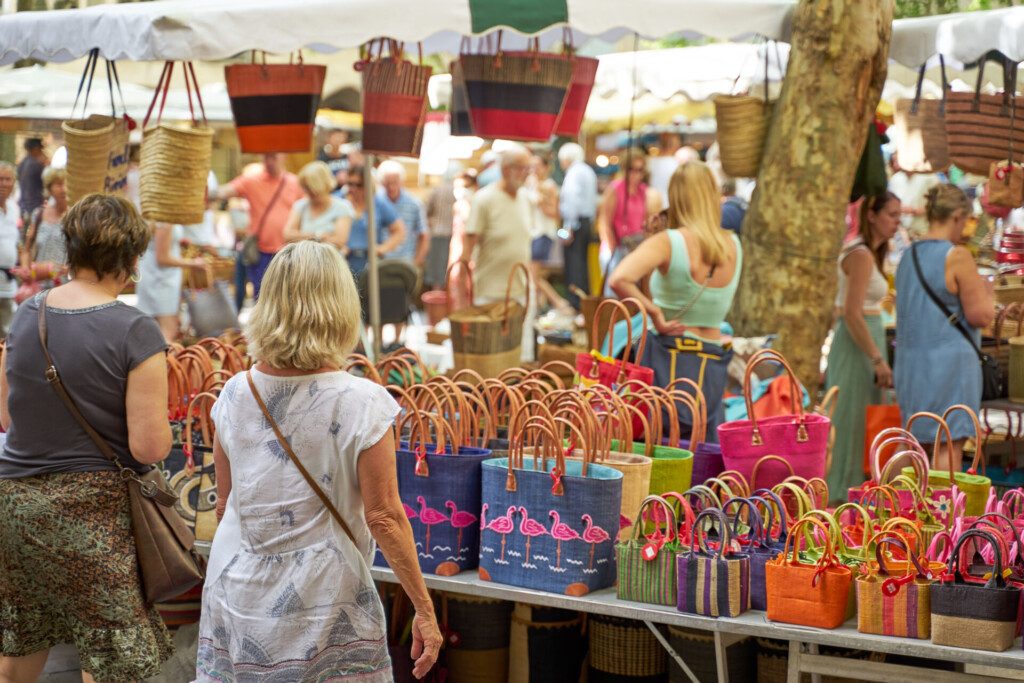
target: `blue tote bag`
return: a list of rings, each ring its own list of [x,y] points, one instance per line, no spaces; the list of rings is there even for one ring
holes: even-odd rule
[[[419,564],[422,572],[448,576],[476,567],[479,554],[480,520],[481,464],[491,456],[491,450],[458,446],[454,438],[445,439],[445,433],[453,437],[452,429],[435,414],[414,412],[409,414],[415,421],[408,442],[400,442],[396,455],[399,494],[413,530]],[[428,443],[429,435],[424,428],[424,420],[435,423],[434,443]],[[388,566],[379,548],[373,563],[378,566]]]
[[[485,460],[482,469],[482,494],[480,559],[479,576],[484,580],[527,588],[578,596],[613,585],[616,578],[614,542],[619,530],[623,474],[609,467],[593,464],[594,450],[585,447],[583,459],[565,459],[561,436],[552,426],[528,427],[513,431],[509,457]],[[531,437],[535,447],[524,448]]]

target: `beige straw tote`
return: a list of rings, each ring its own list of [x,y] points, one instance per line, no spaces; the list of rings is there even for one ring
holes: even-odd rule
[[[86,195],[93,193],[122,193],[126,185],[129,128],[135,126],[127,114],[117,115],[113,95],[114,82],[120,90],[115,64],[107,59],[106,67],[111,99],[111,116],[93,114],[85,118],[75,118],[74,114],[84,86],[86,91],[82,112],[86,111],[90,92],[99,56],[98,48],[89,53],[80,82],[71,118],[63,121],[61,126],[67,151],[67,190],[69,202],[73,204]]]
[[[748,95],[722,95],[714,98],[714,103],[721,162],[726,174],[733,177],[757,177],[771,120],[774,105],[769,101],[768,44],[765,44],[765,66],[764,99]],[[776,53],[781,68],[781,60]]]
[[[149,220],[178,224],[192,224],[201,222],[205,211],[207,179],[211,166],[213,130],[208,126],[194,70],[190,62],[182,63],[193,123],[180,125],[163,123],[161,117],[175,63],[167,61],[145,120],[140,168],[140,200],[143,217]],[[192,93],[193,87],[202,117],[202,125],[197,121],[192,106]],[[161,99],[160,108],[155,125],[149,125],[149,119],[157,100]]]
[[[510,273],[504,301],[466,307],[449,313],[455,370],[469,369],[475,371],[485,378],[495,378],[505,370],[520,365],[523,330],[529,304],[529,293],[533,288],[532,276],[525,264],[516,264]],[[526,307],[512,298],[512,288],[516,277],[520,272],[526,280],[527,303]],[[472,278],[469,264],[461,260],[449,268],[449,292],[451,275],[455,265],[462,265],[471,282]],[[472,301],[472,285],[468,290]],[[450,292],[449,301],[453,298]]]
[[[901,99],[896,102],[894,117],[895,133],[892,137],[896,140],[899,167],[907,173],[933,173],[946,171],[950,165],[946,128],[946,93],[948,89],[944,58],[940,55],[943,99],[922,99],[922,88],[927,64],[921,64],[914,99]]]

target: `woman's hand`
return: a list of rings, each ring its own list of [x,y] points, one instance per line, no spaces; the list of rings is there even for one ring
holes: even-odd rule
[[[195,258],[189,260],[187,264],[189,268],[197,270],[203,270],[207,269],[210,265],[208,261],[202,258]]]
[[[893,385],[893,372],[890,366],[884,359],[880,359],[878,363],[875,366],[875,383],[878,388],[891,388]]]
[[[678,321],[667,321],[662,310],[658,308],[651,316],[654,326],[658,333],[664,336],[682,336],[687,329],[686,325]]]
[[[443,637],[436,621],[435,615],[431,612],[425,613],[417,612],[413,618],[412,627],[412,636],[413,640],[411,652],[411,656],[415,661],[413,673],[416,678],[421,679],[427,674],[434,665],[439,655],[439,651],[443,643]]]

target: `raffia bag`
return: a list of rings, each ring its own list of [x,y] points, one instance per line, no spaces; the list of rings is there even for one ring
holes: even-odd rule
[[[89,53],[70,119],[63,121],[61,126],[68,154],[66,170],[68,199],[72,204],[90,193],[121,193],[126,185],[129,128],[135,125],[126,114],[118,116],[113,98],[113,85],[117,82],[118,92],[121,92],[115,64],[108,60],[106,66],[111,95],[111,116],[93,114],[86,118],[75,118],[74,114],[83,88],[87,83],[83,113],[87,108],[90,91],[98,59],[98,49]]]
[[[466,307],[449,313],[455,370],[472,369],[485,378],[494,378],[508,368],[520,364],[523,331],[528,305],[524,306],[511,298],[512,286],[517,272],[521,272],[527,280],[527,298],[533,286],[531,273],[524,264],[516,264],[509,276],[505,300],[501,302]],[[459,261],[470,280],[472,280],[470,266],[466,261]],[[449,289],[452,269],[456,264],[449,268]],[[469,291],[472,301],[472,286],[470,282]],[[449,302],[453,298],[449,292]]]
[[[374,41],[370,43],[367,61],[361,63],[363,91],[363,141],[363,152],[390,155],[419,155],[427,107],[427,87],[433,68],[422,65],[422,48],[418,65],[404,59],[403,49],[398,41],[379,39],[377,56],[373,52]],[[390,49],[390,56],[384,57],[383,52],[385,41]]]
[[[202,115],[202,125],[193,117],[192,124],[174,125],[161,122],[163,100],[154,126],[149,126],[149,119],[158,98],[168,91],[174,63],[167,61],[145,120],[140,165],[140,200],[143,217],[149,220],[178,224],[192,224],[201,222],[205,211],[207,179],[211,167],[213,130],[207,125],[204,109],[191,63],[183,63],[183,69],[191,108],[193,87]]]
[[[715,113],[717,125],[717,138],[719,143],[723,170],[729,175],[735,177],[756,177],[758,172],[772,113],[772,105],[763,99],[747,95],[725,95],[714,98]]]
[[[757,177],[773,111],[773,103],[769,102],[769,51],[766,43],[764,64],[765,70],[764,99],[748,95],[724,95],[713,98],[717,126],[717,139],[719,143],[722,166],[725,173],[733,177]],[[777,58],[781,69],[781,60],[776,52]]]
[[[914,99],[901,99],[897,101],[894,114],[898,157],[900,168],[909,173],[934,173],[947,170],[950,164],[946,133],[946,99],[922,99],[921,95],[926,67],[924,63],[920,68]],[[948,90],[944,60],[940,54],[943,97]]]
[[[1024,98],[1015,97],[1016,65],[1003,62],[1004,80],[1004,90],[1001,94],[990,95],[981,93],[981,87],[984,82],[984,67],[987,60],[995,58],[991,55],[987,55],[981,60],[975,92],[951,92],[947,94],[946,117],[947,142],[951,162],[965,172],[984,176],[989,175],[991,164],[1005,159],[1012,140],[1018,148],[1024,148],[1024,131],[1013,129],[1011,116],[1015,108],[1024,107]]]

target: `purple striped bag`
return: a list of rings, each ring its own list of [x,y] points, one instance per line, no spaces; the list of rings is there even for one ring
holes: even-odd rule
[[[728,521],[721,509],[707,509],[698,514],[694,528],[690,551],[679,555],[677,560],[678,590],[677,609],[682,612],[711,617],[737,617],[750,608],[750,559],[748,555],[730,551],[732,542]],[[719,544],[715,552],[708,548],[708,541],[704,528],[705,522],[714,527],[717,522]]]
[[[735,509],[733,520],[733,534],[748,555],[750,563],[750,608],[765,611],[767,607],[765,565],[781,551],[770,542],[770,530],[773,520],[772,506],[763,499],[756,499],[765,510],[766,520],[762,519],[760,511],[754,499],[740,498],[731,499],[722,505],[722,510],[728,515],[731,509]],[[748,512],[746,522],[748,530],[744,538],[738,537],[739,526],[742,520],[740,512],[744,509]]]

